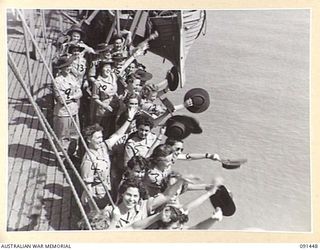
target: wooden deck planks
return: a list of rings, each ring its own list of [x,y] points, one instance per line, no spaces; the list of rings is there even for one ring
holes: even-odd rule
[[[25,94],[23,90],[20,86],[10,68],[8,70],[8,78],[9,84],[8,88],[9,104],[9,124],[8,128],[9,132],[9,158],[8,175],[9,179],[8,184],[8,230],[69,230],[73,224],[74,229],[78,217],[72,217],[74,206],[74,200],[70,188],[53,155],[44,138],[44,134],[37,118],[34,114],[33,108],[25,99]],[[45,105],[41,107],[45,114],[49,116],[52,111],[52,106],[48,105],[48,100],[52,105],[51,86],[51,80],[47,73],[43,62],[31,60],[35,78],[34,81],[37,101]],[[15,38],[15,40],[9,38],[8,46],[21,73],[26,82],[28,82],[26,63],[26,59],[24,54],[24,43],[23,36],[19,39]],[[54,48],[51,43],[57,36],[58,18],[51,18],[48,23],[48,40],[50,41],[46,49],[43,51],[47,62],[50,62],[54,52]],[[36,24],[36,38],[42,48],[44,47],[43,40],[43,36],[38,35],[41,33],[40,26]],[[65,21],[63,29],[67,29],[71,24]],[[38,24],[40,20],[36,20]]]
[[[11,203],[11,207],[9,217],[8,228],[13,228],[13,230],[19,230],[19,221],[23,216],[23,209],[25,198],[26,190],[26,186],[29,180],[30,166],[30,161],[33,155],[34,133],[32,124],[34,119],[37,119],[34,116],[34,112],[32,107],[28,101],[24,101],[21,107],[19,117],[15,118],[20,124],[18,125],[18,129],[16,129],[15,134],[12,138],[17,140],[14,145],[17,145],[15,160],[13,164],[12,172],[9,181],[9,186],[15,191],[8,194],[8,207]],[[27,70],[26,65],[26,60],[24,55],[17,53],[21,58],[17,62],[23,62],[19,69],[22,73],[22,74],[26,75]],[[19,93],[21,93],[20,96],[14,96],[18,99],[25,96],[24,90],[20,87]],[[19,210],[18,214],[15,213]],[[12,93],[13,97],[15,93]]]

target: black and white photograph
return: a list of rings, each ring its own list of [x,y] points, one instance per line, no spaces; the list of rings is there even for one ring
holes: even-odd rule
[[[89,231],[93,230],[110,231],[144,230],[158,232],[166,230],[190,230],[287,233],[313,233],[313,220],[310,149],[311,37],[311,10],[306,8],[289,9],[147,9],[80,9],[76,6],[72,9],[29,9],[7,8],[6,13],[8,133],[7,169],[6,220],[6,231]]]

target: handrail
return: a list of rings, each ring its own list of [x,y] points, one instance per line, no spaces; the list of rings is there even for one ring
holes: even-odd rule
[[[54,87],[57,88],[57,85],[54,76],[53,76],[49,67],[45,60],[45,59],[37,43],[34,38],[33,39],[32,33],[29,28],[26,24],[26,22],[20,10],[17,10],[18,14],[20,17],[22,22],[26,25],[26,29],[30,36],[32,41],[35,46],[36,50],[38,51],[40,56],[49,75],[53,82]],[[74,125],[77,132],[86,152],[87,152],[88,156],[93,164],[94,160],[84,139],[80,131],[80,129],[78,125],[72,115],[70,109],[69,109],[63,96],[62,97],[58,91],[58,95],[59,94],[63,104],[67,111],[68,115],[69,115],[71,120]],[[97,174],[100,181],[103,186],[110,201],[112,206],[115,207],[115,205],[110,193],[103,180],[99,172]]]
[[[54,138],[59,147],[69,164],[78,179],[84,190],[87,194],[96,211],[100,211],[100,210],[97,205],[91,194],[85,184],[85,183],[79,174],[73,163],[70,158],[68,154],[65,150],[55,133],[51,127],[49,123],[42,112],[40,112],[40,114],[48,129],[51,134]]]
[[[84,218],[89,230],[92,230],[90,223],[86,214],[73,184],[65,166],[61,158],[46,126],[43,120],[38,107],[31,94],[27,87],[27,86],[18,70],[17,66],[16,65],[9,52],[10,51],[7,51],[8,57],[9,62],[13,68],[13,71],[19,82],[27,95],[29,100],[35,111],[37,116],[38,116],[40,123],[45,133],[54,152],[57,157],[59,163],[63,170],[68,182],[69,182],[71,189],[81,213]]]
[[[22,25],[24,36],[24,41],[26,52],[27,65],[29,81],[30,86],[31,90],[31,92],[32,94],[34,89],[33,82],[34,82],[31,68],[30,55],[29,44],[28,37],[27,37],[25,24],[22,23]]]

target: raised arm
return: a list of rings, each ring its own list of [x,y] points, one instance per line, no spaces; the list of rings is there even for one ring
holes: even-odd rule
[[[180,153],[177,158],[177,159],[182,160],[193,160],[206,159],[210,159],[215,161],[220,160],[220,156],[218,154],[202,153],[188,153],[186,154]]]
[[[105,141],[110,148],[112,148],[117,141],[123,136],[131,123],[132,122],[137,111],[137,108],[129,107],[128,112],[128,118],[124,124],[112,135],[111,136],[110,138]]]
[[[163,125],[160,129],[160,130],[159,134],[154,142],[148,151],[146,157],[149,157],[152,153],[155,148],[161,143],[162,139],[163,136],[166,130],[166,127],[164,126]]]
[[[190,212],[190,211],[199,206],[206,200],[209,199],[210,196],[214,195],[219,188],[220,185],[222,185],[222,178],[217,178],[216,177],[215,182],[209,190],[204,194],[200,196],[196,199],[188,203],[183,206],[184,209]]]
[[[185,181],[184,179],[180,178],[179,178],[177,182],[175,184],[171,185],[169,185],[163,193],[160,193],[152,199],[150,201],[148,205],[149,205],[150,212],[151,211],[164,204],[170,201],[171,198],[176,195],[177,191],[181,188]]]

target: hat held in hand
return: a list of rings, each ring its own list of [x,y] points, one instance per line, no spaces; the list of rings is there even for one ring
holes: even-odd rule
[[[221,185],[214,195],[210,196],[210,201],[213,207],[215,208],[220,207],[224,216],[231,216],[235,213],[236,209],[235,202],[234,204],[233,200],[225,186]]]
[[[179,75],[177,67],[173,66],[168,72],[166,76],[167,82],[168,82],[168,86],[170,91],[174,91],[178,88],[179,80]]]
[[[190,98],[192,99],[193,105],[194,106],[187,107],[188,110],[193,113],[199,113],[203,112],[208,109],[208,108],[210,104],[210,99],[209,95],[207,91],[201,88],[193,88],[186,93],[184,97],[184,101],[185,101]]]
[[[190,135],[191,133],[198,134],[202,133],[202,130],[197,120],[191,117],[179,115],[177,115],[169,118],[166,122],[166,130],[165,135],[169,138],[175,139],[176,140],[180,140],[184,139]]]

